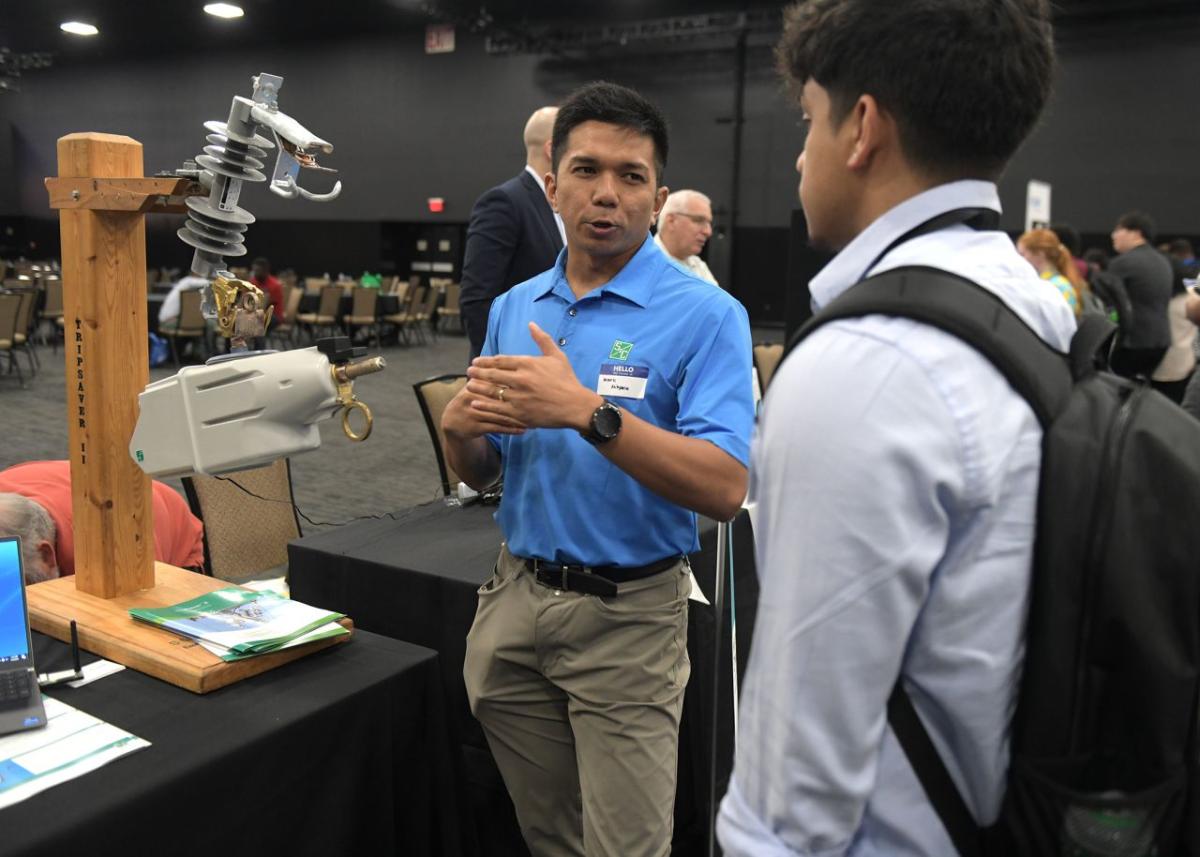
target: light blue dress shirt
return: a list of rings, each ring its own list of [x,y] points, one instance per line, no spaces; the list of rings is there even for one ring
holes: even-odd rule
[[[742,305],[725,292],[672,265],[653,240],[647,240],[614,278],[577,301],[565,277],[566,248],[552,269],[504,293],[492,304],[483,354],[541,355],[527,327],[533,320],[555,340],[569,359],[580,382],[595,391],[604,365],[645,375],[644,397],[605,395],[611,403],[659,427],[711,442],[744,465],[748,464],[754,410],[751,379],[752,349],[747,315]],[[695,514],[654,494],[612,463],[573,429],[535,429],[518,436],[489,435],[503,457],[504,491],[497,519],[513,554],[573,564],[636,566],[698,550]]]
[[[1022,663],[1042,433],[1032,410],[985,358],[953,336],[910,320],[873,316],[830,323],[815,333],[781,365],[768,391],[752,455],[750,498],[754,504],[761,597],[740,711],[734,776],[720,810],[718,833],[726,855],[950,856],[954,850],[886,721],[886,701],[901,670],[916,709],[978,822],[989,823],[999,814],[1009,757],[1008,734]],[[1066,351],[1076,323],[1055,287],[1042,280],[1004,234],[952,227],[910,240],[889,252],[871,272],[865,268],[895,239],[938,214],[962,207],[1000,208],[994,184],[964,180],[933,188],[893,208],[852,241],[809,285],[818,310],[868,274],[906,265],[929,265],[969,278],[997,294],[1053,347]]]

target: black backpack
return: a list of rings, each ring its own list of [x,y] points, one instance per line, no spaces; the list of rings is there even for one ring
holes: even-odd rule
[[[999,822],[983,831],[976,824],[898,679],[888,706],[889,722],[960,854],[1035,857],[1200,857],[1200,525],[1200,423],[1144,383],[1131,382],[1098,368],[1114,327],[1100,316],[1084,317],[1067,356],[1051,349],[996,296],[971,281],[932,268],[910,267],[889,271],[856,284],[807,323],[795,336],[788,349],[828,321],[872,314],[907,317],[952,333],[987,357],[1032,407],[1044,431],[1024,672],[1013,723],[1007,793]]]

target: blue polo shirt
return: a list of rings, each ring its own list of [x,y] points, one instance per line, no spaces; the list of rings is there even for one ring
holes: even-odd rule
[[[553,337],[570,361],[580,382],[631,414],[665,429],[711,442],[744,465],[748,463],[753,414],[751,370],[752,348],[747,315],[742,305],[723,290],[672,265],[653,240],[647,240],[614,279],[577,301],[565,278],[567,250],[561,252],[554,267],[499,296],[492,305],[483,355],[541,355],[527,328],[532,320]],[[533,429],[520,436],[489,435],[502,457],[505,487],[497,519],[512,553],[570,564],[635,566],[699,550],[695,514],[654,494],[609,461],[573,429]],[[597,389],[602,373],[610,379],[605,389],[623,388],[624,396]]]

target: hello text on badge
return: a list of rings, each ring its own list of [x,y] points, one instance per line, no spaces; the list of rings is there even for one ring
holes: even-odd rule
[[[596,391],[598,395],[639,399],[644,399],[649,372],[648,367],[617,363],[606,363],[601,365]]]

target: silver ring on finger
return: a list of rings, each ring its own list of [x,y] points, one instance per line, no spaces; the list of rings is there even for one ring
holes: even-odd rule
[[[506,388],[502,386],[498,386],[497,389],[496,396],[499,401],[503,403],[505,401],[504,396]]]

